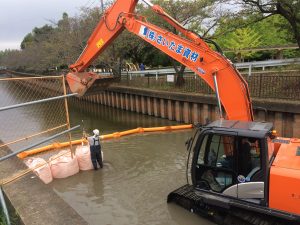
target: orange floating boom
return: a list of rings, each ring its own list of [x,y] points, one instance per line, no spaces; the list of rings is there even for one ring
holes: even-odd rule
[[[148,132],[157,132],[181,130],[185,129],[189,129],[193,128],[192,124],[188,124],[190,125],[186,125],[166,126],[159,127],[143,128],[139,127],[139,128],[129,130],[120,132],[116,132],[111,134],[102,135],[101,134],[100,139],[104,140],[116,138],[133,134]],[[21,159],[23,159],[29,156],[47,151],[51,150],[55,150],[70,146],[70,142],[65,142],[61,143],[57,142],[58,143],[53,143],[53,144],[38,148],[31,150],[25,151],[16,155]],[[71,141],[72,145],[78,145],[82,143],[83,142],[87,143],[87,139],[81,139],[77,140]]]

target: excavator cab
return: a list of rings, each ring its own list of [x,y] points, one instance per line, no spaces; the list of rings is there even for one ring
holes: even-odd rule
[[[227,120],[218,120],[204,127],[197,132],[192,146],[193,156],[191,172],[192,182],[196,190],[204,190],[254,203],[261,205],[266,205],[267,195],[265,188],[268,179],[267,172],[270,165],[270,159],[267,142],[271,140],[270,135],[274,126],[270,123],[233,121]]]
[[[225,217],[230,215],[239,220],[234,222],[230,222],[227,224],[244,224],[242,222],[246,217],[246,224],[253,224],[248,220],[256,219],[263,222],[267,215],[277,216],[268,206],[269,202],[269,189],[270,171],[275,155],[273,139],[273,124],[265,122],[249,122],[229,120],[218,120],[205,126],[198,128],[194,136],[188,144],[188,150],[192,155],[190,172],[192,184],[187,184],[172,192],[168,196],[168,202],[173,202],[193,212],[203,215],[221,219],[223,221]],[[217,223],[226,224],[224,223],[216,220]],[[283,218],[277,218],[279,222]],[[272,221],[268,218],[267,221]]]

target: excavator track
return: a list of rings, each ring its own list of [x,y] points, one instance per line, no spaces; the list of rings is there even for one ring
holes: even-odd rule
[[[208,218],[216,223],[220,225],[295,225],[300,224],[300,221],[293,221],[293,218],[287,219],[280,218],[265,214],[267,215],[242,208],[236,207],[235,200],[229,198],[217,196],[205,193],[195,189],[193,185],[189,185],[187,184],[177,189],[169,194],[167,200],[168,203],[173,202],[188,210],[193,213],[195,213]]]
[[[268,216],[261,215],[253,212],[237,209],[233,209],[235,210],[230,210],[224,219],[224,225],[282,225],[293,224],[292,222],[285,222],[282,220],[271,218]],[[296,225],[296,223],[294,223],[294,225]]]

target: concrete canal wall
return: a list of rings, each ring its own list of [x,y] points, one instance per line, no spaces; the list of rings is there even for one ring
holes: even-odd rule
[[[80,98],[80,99],[77,98],[73,101],[86,101],[104,105],[129,111],[135,112],[185,123],[199,123],[204,124],[219,118],[217,105],[214,96],[196,94],[174,93],[162,91],[159,91],[119,86],[110,86],[107,90]],[[279,135],[287,137],[300,137],[300,102],[277,101],[273,100],[253,99],[255,121],[266,121],[273,122]]]

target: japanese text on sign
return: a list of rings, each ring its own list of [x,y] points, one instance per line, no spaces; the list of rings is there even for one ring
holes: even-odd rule
[[[176,44],[176,42],[174,41],[170,41],[162,35],[158,34],[154,31],[151,30],[147,27],[142,25],[138,34],[146,38],[151,41],[156,42],[158,45],[165,46],[171,51],[172,51],[180,55],[181,55],[187,59],[191,60],[192,62],[196,62],[199,57],[199,53],[193,51],[189,48],[180,44]]]

